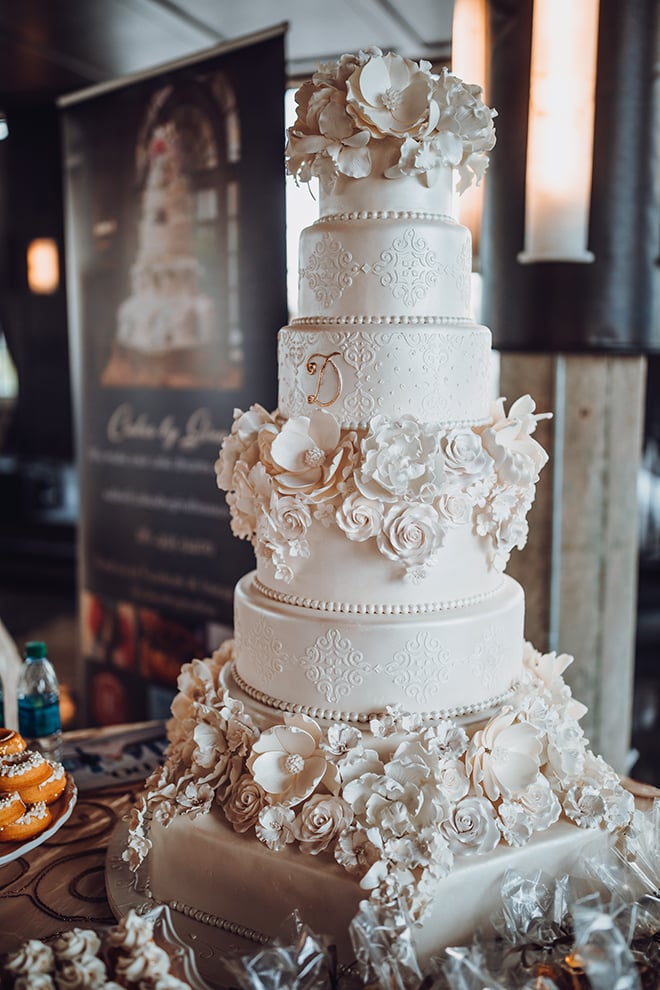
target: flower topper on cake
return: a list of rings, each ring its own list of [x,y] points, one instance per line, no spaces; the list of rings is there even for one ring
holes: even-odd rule
[[[383,54],[378,48],[370,48],[355,55],[344,55],[335,63],[321,65],[310,81],[305,83],[296,94],[297,120],[288,133],[287,158],[289,172],[304,183],[316,176],[330,188],[339,174],[357,179],[371,176],[374,166],[372,153],[376,145],[387,149],[389,159],[383,174],[392,179],[413,175],[429,186],[437,180],[439,166],[455,167],[460,174],[459,192],[481,179],[488,163],[486,154],[495,144],[493,120],[497,113],[483,103],[481,87],[466,84],[445,68],[438,74],[432,73],[429,61],[417,63],[394,53]]]

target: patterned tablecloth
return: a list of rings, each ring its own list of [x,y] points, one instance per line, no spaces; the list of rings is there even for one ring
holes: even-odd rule
[[[11,951],[28,938],[43,939],[73,927],[97,927],[114,924],[115,920],[107,900],[104,878],[107,847],[115,826],[129,813],[147,773],[160,761],[164,747],[162,725],[151,723],[147,725],[71,733],[65,735],[64,764],[75,777],[79,791],[77,803],[70,818],[48,841],[0,868],[0,953]]]

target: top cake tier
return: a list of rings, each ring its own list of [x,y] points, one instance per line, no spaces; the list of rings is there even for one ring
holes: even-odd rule
[[[323,66],[296,93],[297,119],[289,131],[286,167],[301,182],[319,179],[320,219],[300,235],[299,316],[302,321],[338,322],[361,317],[417,323],[465,321],[470,315],[471,247],[469,233],[453,220],[454,187],[459,192],[482,175],[487,163],[485,154],[494,144],[493,112],[482,101],[479,87],[467,85],[446,70],[435,75],[428,62],[417,63],[394,54],[370,49]]]

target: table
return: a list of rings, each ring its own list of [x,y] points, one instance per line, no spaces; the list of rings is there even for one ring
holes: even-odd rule
[[[95,927],[114,924],[115,920],[107,900],[104,877],[106,853],[110,838],[118,823],[130,812],[147,774],[160,760],[165,744],[162,722],[66,733],[64,739],[64,762],[68,769],[74,770],[79,789],[77,804],[70,818],[54,836],[42,845],[0,869],[0,953],[11,951],[28,938],[44,939],[71,927]]]

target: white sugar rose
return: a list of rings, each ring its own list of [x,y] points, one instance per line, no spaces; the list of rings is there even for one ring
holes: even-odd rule
[[[518,720],[517,712],[512,708],[492,717],[484,728],[475,733],[470,743],[466,757],[466,766],[478,793],[484,792],[492,800],[514,796],[536,780],[542,752],[542,740],[539,731],[529,723]]]
[[[535,781],[518,794],[517,801],[530,817],[534,831],[545,830],[557,821],[561,813],[561,806],[548,781],[543,775],[539,774]]]
[[[378,534],[377,543],[379,551],[390,559],[402,565],[407,575],[413,578],[424,576],[426,567],[434,562],[436,555],[444,540],[445,531],[436,511],[432,506],[421,503],[404,504],[391,506],[384,517],[383,530]]]
[[[382,526],[383,518],[383,502],[377,499],[366,498],[359,492],[354,492],[343,501],[336,513],[336,523],[351,541],[362,542],[378,534]]]
[[[436,771],[439,785],[443,792],[451,802],[456,803],[467,795],[469,788],[469,782],[466,775],[464,765],[459,759],[442,758],[438,763]]]
[[[254,744],[246,765],[254,778],[274,803],[293,806],[305,800],[323,779],[331,792],[337,789],[337,771],[327,760],[326,755],[320,747],[322,737],[320,728],[314,720],[304,715],[286,715],[284,724],[274,726],[264,731]]]
[[[305,495],[314,500],[321,500],[334,497],[351,472],[355,457],[355,434],[349,433],[342,439],[340,427],[334,416],[326,410],[317,409],[309,416],[298,416],[287,420],[279,431],[276,425],[263,427],[259,434],[260,458],[282,494]]]
[[[465,493],[441,494],[436,500],[434,505],[441,519],[445,521],[450,525],[459,526],[468,524],[471,520],[472,516],[472,504],[468,496]]]
[[[505,841],[511,846],[520,847],[528,842],[534,830],[532,818],[521,804],[517,802],[505,802],[501,803],[498,810],[498,825]]]
[[[448,819],[442,822],[440,828],[451,850],[456,854],[488,854],[499,844],[500,834],[491,804],[483,798],[473,797],[466,797],[455,806]]]
[[[308,506],[295,496],[282,496],[272,495],[268,510],[268,516],[270,525],[277,536],[288,543],[296,543],[303,540],[312,522],[311,514]]]
[[[250,774],[243,774],[238,780],[230,792],[228,798],[223,807],[224,814],[236,832],[243,833],[249,830],[256,824],[259,815],[266,802],[266,796],[263,790]]]
[[[447,434],[442,443],[445,462],[445,469],[449,481],[461,483],[469,482],[475,479],[488,477],[493,471],[494,466],[493,459],[484,448],[480,436],[471,430],[461,429],[456,429]]]
[[[392,53],[373,55],[363,66],[357,66],[347,81],[347,109],[356,122],[357,127],[366,128],[378,139],[388,135],[410,136],[422,136],[427,134],[436,126],[439,116],[439,107],[429,98],[433,88],[433,79],[430,73],[430,63],[423,61],[418,65],[412,61]]]
[[[542,468],[548,460],[548,455],[541,446],[531,435],[540,419],[548,418],[551,414],[534,414],[535,404],[529,395],[525,395],[512,404],[508,416],[504,413],[504,399],[500,398],[493,404],[492,425],[483,430],[482,437],[483,445],[493,459],[498,476],[503,484],[528,485],[535,483]]]
[[[289,808],[279,804],[263,807],[259,813],[257,822],[255,826],[255,832],[258,838],[270,849],[274,851],[281,851],[289,844],[295,841],[295,813]]]
[[[332,845],[340,834],[346,830],[353,820],[353,812],[349,804],[340,798],[329,795],[315,794],[303,804],[296,819],[297,832],[301,851],[308,854],[317,855]]]
[[[368,498],[391,502],[403,499],[413,499],[430,502],[439,495],[445,478],[444,461],[436,430],[416,420],[413,416],[406,415],[395,421],[390,420],[383,416],[376,416],[371,420],[368,432],[361,444],[363,459],[355,475],[355,482],[360,491]]]

